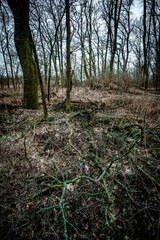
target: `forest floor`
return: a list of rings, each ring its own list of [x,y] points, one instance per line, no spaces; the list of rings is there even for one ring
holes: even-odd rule
[[[49,114],[47,121],[43,120],[43,111],[41,101],[38,110],[32,110],[22,109],[22,91],[16,92],[3,88],[0,94],[0,230],[0,239],[7,240],[22,240],[26,239],[45,240],[73,240],[87,239],[94,240],[123,240],[156,240],[160,239],[160,103],[160,95],[154,91],[146,92],[132,88],[125,92],[115,89],[98,89],[94,90],[87,87],[73,87],[71,97],[71,107],[72,111],[69,115],[65,113],[65,89],[59,89],[53,97],[47,105]]]

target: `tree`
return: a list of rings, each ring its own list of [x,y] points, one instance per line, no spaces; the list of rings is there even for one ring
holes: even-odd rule
[[[34,30],[36,30],[38,37],[39,35],[38,41],[39,39],[39,44],[37,44],[41,49],[41,56],[42,60],[41,61],[43,68],[42,73],[43,71],[44,81],[44,82],[47,87],[47,77],[48,63],[48,59],[47,52],[45,48],[45,42],[44,40],[46,35],[45,28],[47,28],[48,27],[44,26],[45,22],[47,22],[47,19],[46,14],[44,14],[45,11],[44,10],[41,6],[43,5],[45,7],[42,1],[32,0],[31,4],[32,12],[30,24],[30,26],[34,28]]]
[[[155,0],[153,0],[152,3],[152,13],[153,29],[153,34],[155,43],[154,48],[155,46],[155,84],[154,84],[156,88],[160,87],[160,2],[159,5],[157,1],[157,4]]]
[[[66,23],[67,33],[66,46],[67,50],[66,63],[66,80],[67,84],[66,99],[66,112],[69,113],[71,112],[70,105],[70,99],[71,83],[71,69],[70,52],[70,5],[69,0],[66,0]]]
[[[4,63],[5,71],[7,79],[7,84],[9,89],[10,85],[9,71],[8,64],[8,56],[9,48],[7,48],[9,44],[8,45],[9,40],[9,36],[6,25],[8,25],[9,21],[9,15],[5,7],[3,6],[5,5],[0,4],[0,20],[1,24],[0,39],[0,43],[1,51]]]
[[[85,47],[85,43],[86,31],[86,29],[84,33],[83,25],[84,27],[83,16],[84,7],[82,4],[80,14],[80,27],[79,25],[80,34],[78,31],[79,39],[80,37],[81,49],[81,81],[82,83],[82,79],[83,67],[84,65],[84,72],[87,79],[89,78],[89,74],[87,68],[86,58]],[[85,3],[84,4],[85,6]]]
[[[14,37],[16,49],[20,60],[20,62],[22,69],[24,81],[24,93],[23,104],[24,108],[35,109],[39,108],[38,107],[38,83],[37,78],[36,67],[33,56],[33,43],[30,29],[29,24],[29,0],[8,0],[8,4],[13,14],[14,18],[15,29],[14,33]]]
[[[141,85],[142,88],[143,84],[144,83],[137,82],[143,78],[142,75],[143,77],[143,39],[142,41],[143,31],[142,26],[141,19],[139,20],[137,19],[135,20],[134,21],[133,38],[131,43],[132,47],[132,50],[135,56],[135,63],[133,63],[133,64],[135,68],[135,74],[137,83]]]
[[[147,51],[147,47],[146,38],[147,34],[146,21],[147,7],[146,0],[143,0],[143,48],[144,64],[144,74],[145,80],[144,85],[146,90],[148,87],[148,73],[147,54],[148,56]]]
[[[2,21],[3,27],[2,27],[4,31],[5,37],[5,47],[7,51],[5,54],[4,52],[3,45],[3,43],[1,43],[3,54],[3,58],[5,63],[5,58],[4,54],[6,55],[6,53],[7,53],[10,67],[11,77],[12,83],[15,91],[15,84],[14,80],[13,65],[12,56],[10,46],[10,42],[9,40],[11,36],[10,32],[11,32],[8,28],[7,30],[7,26],[9,22],[9,15],[4,13],[4,12],[1,8],[0,10],[2,11],[0,11],[2,15]],[[9,86],[9,76],[7,72],[7,65],[6,67],[6,72],[8,76],[7,75],[8,79],[8,88]],[[1,41],[3,42],[3,40]],[[5,64],[6,66],[6,63]]]
[[[88,53],[89,51],[89,78],[93,77],[92,76],[92,15],[93,13],[92,0],[90,0],[89,2],[88,0],[88,5],[87,4],[87,0],[85,4],[85,9],[86,23],[86,27],[88,35],[88,40],[89,48]],[[87,12],[87,8],[88,6],[88,11]]]
[[[113,34],[113,38],[110,44],[111,44],[111,51],[110,68],[110,72],[112,76],[113,72],[113,68],[115,56],[117,49],[117,44],[118,28],[120,20],[121,10],[122,4],[122,0],[116,0],[115,3],[114,8],[114,12],[112,18],[113,16],[113,27],[114,25],[113,29],[114,29],[112,33]]]
[[[120,45],[121,59],[122,59],[120,62],[122,69],[123,74],[126,74],[127,70],[127,66],[129,58],[129,54],[131,50],[130,36],[133,30],[134,26],[132,23],[131,14],[131,8],[133,1],[134,0],[126,0],[123,4],[123,11],[122,18],[120,23],[121,27],[120,29],[121,35],[121,41]]]
[[[117,52],[118,36],[119,26],[121,18],[122,10],[122,0],[118,0],[112,1],[114,0],[107,0],[109,1],[102,0],[102,4],[101,8],[102,14],[102,19],[105,21],[107,29],[107,34],[106,45],[104,63],[103,70],[104,74],[106,72],[107,64],[107,59],[109,47],[110,47],[110,60],[109,62],[110,74],[111,78],[113,74],[113,70],[115,59],[115,57]]]
[[[101,14],[102,18],[106,25],[107,31],[107,33],[105,35],[108,37],[105,40],[104,44],[105,46],[104,59],[102,59],[103,65],[103,69],[102,71],[104,76],[106,74],[107,70],[107,61],[109,46],[109,42],[111,42],[112,30],[111,24],[112,20],[113,10],[113,2],[112,0],[108,1],[102,0],[101,12],[102,12]]]

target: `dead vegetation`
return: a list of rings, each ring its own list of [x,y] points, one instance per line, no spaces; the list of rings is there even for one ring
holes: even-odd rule
[[[145,239],[158,240],[160,236],[160,198],[159,194],[160,182],[160,167],[159,163],[160,155],[160,111],[159,104],[160,96],[156,94],[149,94],[139,90],[132,89],[128,92],[123,93],[107,89],[101,89],[77,88],[72,89],[71,104],[72,113],[67,115],[65,111],[65,89],[60,89],[48,104],[49,116],[47,121],[43,121],[43,112],[41,104],[38,110],[25,110],[21,108],[21,96],[3,89],[0,102],[0,159],[0,172],[1,186],[0,199],[1,217],[0,224],[1,230],[0,239],[58,239],[88,239],[92,240],[101,239],[119,239],[130,240],[135,239],[140,240]]]

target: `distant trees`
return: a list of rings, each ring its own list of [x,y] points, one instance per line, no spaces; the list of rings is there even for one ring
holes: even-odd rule
[[[125,75],[128,70],[128,66],[129,56],[131,52],[131,35],[133,35],[133,28],[134,30],[133,20],[131,16],[131,9],[133,2],[133,0],[127,0],[123,3],[122,10],[123,14],[121,18],[120,25],[120,36],[118,50],[120,55],[119,59],[120,59],[119,63],[121,66],[122,71],[124,75]]]
[[[13,45],[12,37],[13,33],[11,29],[12,23],[10,27],[10,14],[7,8],[7,5],[0,3],[0,46],[0,53],[2,54],[2,58],[4,63],[4,68],[2,71],[6,72],[5,73],[6,78],[8,87],[10,87],[10,86],[11,82],[14,88],[15,90],[16,88],[17,83],[15,80],[18,69],[18,64],[19,66],[18,60],[16,64],[15,59],[15,57],[16,53],[12,45]]]
[[[153,55],[154,54],[155,56],[155,63],[154,72],[155,70],[154,79],[155,86],[156,88],[160,87],[160,2],[158,1],[153,0],[151,4],[151,13],[153,28],[153,39],[155,44],[153,45],[154,49]]]
[[[131,36],[133,29],[133,23],[131,17],[131,8],[133,4],[133,0],[117,0],[115,1],[111,0],[107,1],[103,0],[101,2],[101,15],[106,27],[106,37],[104,53],[103,66],[103,76],[108,71],[107,68],[109,69],[110,76],[112,76],[114,72],[114,68],[117,69],[117,72],[121,71],[122,73],[126,73],[128,67],[129,55],[131,51]]]
[[[160,3],[156,0],[145,0],[141,1],[141,5],[143,13],[141,19],[135,19],[132,13],[133,0],[96,0],[69,1],[69,9],[70,16],[68,18],[66,0],[48,0],[44,1],[40,0],[28,0],[22,1],[18,0],[8,1],[14,16],[15,24],[15,40],[17,52],[20,60],[24,77],[24,106],[31,107],[31,102],[37,101],[37,87],[38,85],[37,80],[38,67],[37,67],[33,44],[36,46],[37,57],[39,60],[40,73],[47,89],[49,101],[51,95],[50,88],[51,83],[57,87],[61,85],[67,87],[68,80],[70,72],[74,69],[74,74],[81,84],[85,80],[97,82],[101,80],[105,81],[110,76],[116,76],[122,81],[130,75],[134,78],[134,74],[138,73],[143,79],[143,86],[147,89],[152,83],[157,89],[160,85],[159,81],[160,57]],[[1,31],[0,41],[5,73],[8,79],[11,79],[14,86],[15,69],[13,62],[16,56],[13,57],[11,49],[13,38],[12,39],[13,28],[5,28],[6,24],[11,25],[10,16],[5,13],[1,15],[0,27]],[[68,30],[67,17],[70,23],[70,34]],[[31,77],[28,77],[27,72],[30,68]],[[70,70],[68,70],[69,55],[70,57]],[[68,40],[68,33],[70,36],[70,41]],[[70,51],[68,44],[70,42]],[[30,3],[30,12],[29,9],[29,1]]]
[[[1,11],[2,15],[2,20],[3,26],[5,37],[6,50],[8,55],[9,64],[10,66],[11,78],[14,89],[15,89],[14,75],[13,70],[13,64],[12,57],[13,57],[11,53],[11,49],[9,45],[10,45],[10,41],[9,40],[10,36],[10,32],[7,28],[7,19],[8,17],[9,16],[5,15],[3,11]],[[7,78],[9,78],[8,73],[7,64],[5,63],[6,66]],[[3,53],[4,61],[6,61],[5,58],[5,54],[3,50],[4,50],[3,47],[2,48]],[[3,39],[3,37],[1,40],[1,45],[2,47],[4,42]],[[8,87],[9,85],[9,80],[8,82]]]
[[[145,89],[149,88],[148,87],[149,81],[149,77],[153,76],[152,77],[154,86],[157,88],[160,87],[160,35],[160,2],[155,0],[151,1],[147,0],[143,0],[143,52],[143,56],[144,60],[143,63],[144,83]]]

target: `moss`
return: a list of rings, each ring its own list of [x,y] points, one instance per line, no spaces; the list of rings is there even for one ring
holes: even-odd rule
[[[66,105],[66,112],[69,113],[71,112],[70,103],[70,92],[71,91],[67,90],[67,94]]]
[[[15,26],[15,44],[16,48],[20,61],[22,69],[24,81],[24,93],[23,106],[26,108],[33,109],[37,109],[38,107],[38,84],[37,79],[36,68],[33,57],[33,50],[31,38],[31,34],[29,26],[29,0],[24,1],[18,0],[9,0],[8,3],[11,9],[14,16]]]
[[[25,41],[21,42],[19,46],[20,49],[19,54],[21,60],[21,64],[23,73],[24,81],[24,98],[23,102],[24,108],[33,109],[37,109],[38,107],[38,83],[36,77],[36,69],[35,64],[33,60],[31,49],[30,40],[28,36],[27,35]]]

